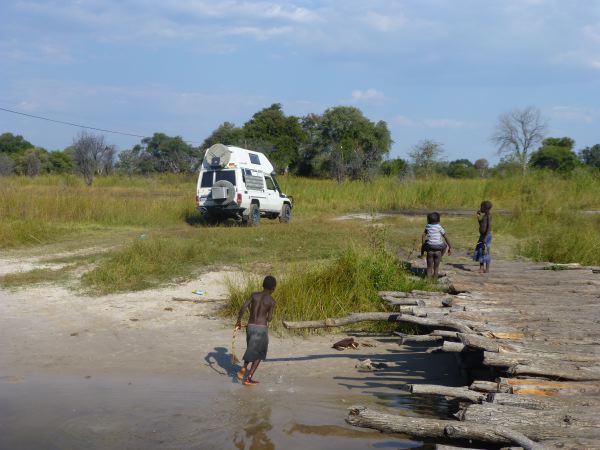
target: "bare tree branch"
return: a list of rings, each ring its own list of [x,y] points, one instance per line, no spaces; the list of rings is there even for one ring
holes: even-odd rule
[[[524,175],[526,172],[529,158],[534,146],[542,141],[546,135],[547,129],[547,124],[541,116],[539,109],[529,106],[522,110],[517,109],[503,114],[498,118],[498,123],[492,136],[491,141],[498,146],[498,153],[503,153],[508,154],[518,161]]]

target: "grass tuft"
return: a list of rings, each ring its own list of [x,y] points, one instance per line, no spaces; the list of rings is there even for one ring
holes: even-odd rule
[[[296,265],[281,273],[276,273],[278,285],[274,296],[277,302],[273,323],[274,329],[281,329],[283,320],[320,320],[330,317],[344,316],[353,312],[384,311],[389,310],[387,304],[378,298],[377,291],[384,290],[410,291],[414,289],[431,289],[435,287],[421,279],[413,277],[405,270],[397,259],[385,251],[371,252],[354,249],[349,249],[344,251],[335,259],[311,265],[307,264]],[[226,315],[235,316],[243,303],[253,292],[261,290],[262,279],[249,276],[241,283],[229,283],[230,300],[223,312]]]

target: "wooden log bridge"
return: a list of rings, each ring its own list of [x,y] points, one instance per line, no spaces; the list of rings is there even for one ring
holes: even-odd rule
[[[414,291],[410,293],[380,292],[380,297],[396,311],[392,312],[351,314],[347,317],[305,322],[283,322],[287,328],[311,328],[340,326],[367,320],[380,320],[418,324],[427,334],[413,336],[397,332],[399,344],[430,345],[432,351],[453,352],[470,378],[470,386],[456,387],[410,384],[401,388],[413,395],[437,395],[458,399],[460,405],[454,420],[438,420],[409,417],[381,412],[362,407],[352,407],[346,421],[352,425],[436,441],[452,439],[467,440],[500,445],[516,445],[526,448],[600,449],[600,271],[587,268],[559,271],[543,270],[546,265],[524,262],[494,261],[491,273],[481,275],[467,268],[444,267],[452,284],[450,291],[460,295]]]

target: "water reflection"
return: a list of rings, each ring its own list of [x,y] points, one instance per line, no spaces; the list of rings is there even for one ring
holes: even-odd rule
[[[245,417],[243,431],[235,431],[233,445],[239,450],[274,450],[275,447],[268,434],[272,430],[271,417],[271,408],[269,404],[261,401],[254,403],[249,403],[243,407],[242,411],[248,412],[241,417]]]

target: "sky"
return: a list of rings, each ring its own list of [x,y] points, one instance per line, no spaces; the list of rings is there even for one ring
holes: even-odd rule
[[[419,140],[430,139],[443,144],[446,160],[488,158],[492,163],[499,159],[490,137],[501,113],[530,106],[538,107],[548,124],[549,136],[569,136],[575,140],[577,150],[600,142],[600,0],[300,0],[296,1],[180,0],[0,0],[0,108],[144,136],[160,131],[199,144],[225,120],[242,126],[256,111],[280,102],[286,115],[320,114],[333,105],[357,106],[371,121],[386,120],[394,141],[390,156],[405,158]],[[0,132],[20,134],[34,144],[52,150],[70,146],[79,129],[0,111]],[[137,137],[106,133],[107,140],[123,151],[140,141]]]

